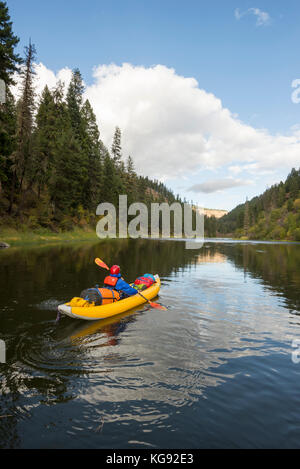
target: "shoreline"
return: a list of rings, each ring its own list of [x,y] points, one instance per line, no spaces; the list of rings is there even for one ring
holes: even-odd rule
[[[0,231],[0,244],[3,243],[7,244],[12,247],[15,246],[27,244],[45,244],[61,242],[88,241],[101,241],[97,236],[95,230],[90,230],[76,229],[72,231],[64,232],[56,232],[44,229],[40,229],[35,231],[18,231],[14,229],[5,229]]]
[[[3,246],[3,249],[20,245],[30,245],[35,244],[39,245],[46,244],[70,242],[83,242],[87,241],[94,242],[101,242],[113,239],[107,238],[99,239],[94,229],[85,229],[77,228],[72,231],[60,232],[57,233],[46,229],[41,229],[34,231],[20,231],[11,228],[7,228],[0,231],[0,244],[7,245],[9,246]],[[222,240],[249,243],[255,243],[259,242],[266,243],[299,243],[288,240],[254,239],[245,239],[245,237],[240,238],[220,236],[220,237],[209,238],[209,237],[204,238],[204,242],[218,241],[222,242]],[[171,237],[170,240],[175,239]]]

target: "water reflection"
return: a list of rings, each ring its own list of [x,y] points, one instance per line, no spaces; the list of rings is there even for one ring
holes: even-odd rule
[[[229,259],[234,263],[236,267],[241,268],[253,278],[259,279],[276,294],[284,299],[289,308],[299,312],[300,306],[300,245],[292,244],[273,244],[251,245],[234,245],[232,249],[228,249],[222,244],[218,245],[218,249],[223,253],[225,250]]]
[[[202,263],[222,263],[226,262],[227,258],[228,257],[223,254],[221,254],[221,253],[211,249],[209,246],[205,246],[206,249],[201,252],[197,257],[197,263],[201,264]]]
[[[117,242],[5,251],[0,253],[0,335],[8,344],[8,362],[0,368],[0,415],[12,415],[0,421],[0,447],[188,447],[239,446],[298,445],[296,421],[300,421],[299,408],[299,369],[291,362],[291,341],[299,332],[299,273],[300,247],[286,245],[218,243],[206,243],[201,251],[187,251],[184,243],[140,240],[125,240]],[[159,301],[168,307],[167,311],[152,310],[147,304],[113,319],[88,323],[65,318],[55,325],[56,305],[78,294],[83,288],[101,283],[105,274],[93,264],[94,257],[101,257],[108,265],[118,261],[128,281],[147,271],[161,274],[162,286]]]

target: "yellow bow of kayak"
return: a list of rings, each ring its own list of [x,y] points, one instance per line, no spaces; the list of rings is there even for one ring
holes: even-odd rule
[[[86,307],[78,306],[71,306],[67,304],[58,305],[58,311],[62,314],[74,318],[88,320],[94,320],[105,319],[125,312],[145,303],[145,299],[141,295],[137,294],[132,296],[107,305]],[[147,300],[151,300],[158,295],[160,289],[161,283],[159,276],[155,275],[156,282],[147,289],[142,292],[142,294]]]

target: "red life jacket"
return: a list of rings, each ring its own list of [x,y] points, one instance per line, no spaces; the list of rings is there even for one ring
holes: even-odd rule
[[[104,280],[104,284],[112,287],[115,287],[119,279],[119,278],[111,276],[107,276]]]

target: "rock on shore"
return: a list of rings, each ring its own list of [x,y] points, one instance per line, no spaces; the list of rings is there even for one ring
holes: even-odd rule
[[[9,248],[10,247],[9,244],[8,244],[4,242],[1,242],[0,240],[0,249],[3,248]]]

